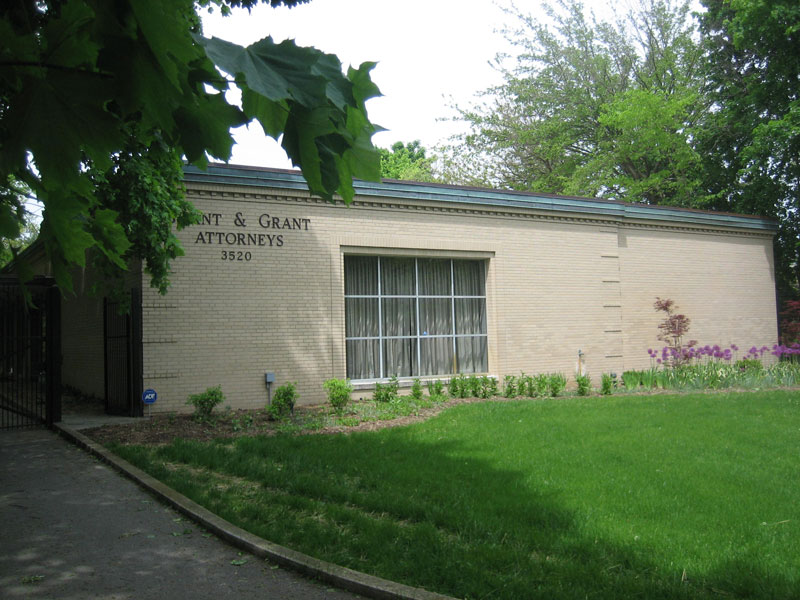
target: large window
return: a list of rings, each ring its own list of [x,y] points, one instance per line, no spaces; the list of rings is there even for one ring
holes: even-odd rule
[[[384,379],[395,375],[399,377],[431,376],[464,373],[487,372],[487,344],[485,270],[485,261],[349,255],[344,258],[345,282],[347,377],[354,380]]]

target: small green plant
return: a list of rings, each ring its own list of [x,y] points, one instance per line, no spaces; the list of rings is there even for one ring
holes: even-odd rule
[[[512,375],[507,375],[504,377],[503,388],[503,393],[504,397],[509,398],[513,398],[517,396],[517,392],[516,377]]]
[[[341,412],[350,400],[353,389],[352,385],[348,379],[339,379],[333,378],[327,380],[322,384],[327,393],[329,401],[332,407],[337,413]]]
[[[433,399],[440,399],[444,398],[444,383],[438,379],[434,381],[428,381],[427,385],[428,389],[429,396]]]
[[[383,384],[376,382],[373,397],[376,402],[384,403],[395,402],[398,398],[399,383],[396,376],[392,376],[387,383]]]
[[[288,382],[276,389],[274,396],[268,409],[269,415],[274,419],[281,419],[286,417],[292,413],[298,397],[296,386],[296,382]]]
[[[517,394],[521,396],[533,397],[535,391],[534,386],[534,381],[533,376],[527,375],[523,372],[517,377],[516,384]]]
[[[252,415],[248,414],[245,414],[240,417],[234,417],[231,422],[232,429],[236,432],[242,431],[246,431],[252,427],[254,423],[254,419]]]
[[[470,375],[468,381],[469,395],[473,397],[479,398],[483,398],[483,385],[482,378],[474,375]]]
[[[224,402],[225,398],[220,385],[208,388],[202,393],[190,395],[186,403],[194,407],[193,418],[199,422],[207,422],[211,420],[212,413],[215,407]]]
[[[451,378],[448,386],[450,395],[456,398],[466,398],[469,394],[468,380],[465,376],[460,374]]]
[[[613,392],[614,383],[614,379],[611,374],[603,373],[601,380],[601,395],[611,395]]]
[[[624,371],[622,374],[622,379],[625,387],[627,391],[632,391],[638,388],[641,384],[642,379],[640,371]]]
[[[495,378],[487,376],[482,376],[479,380],[478,392],[477,396],[483,399],[488,399],[497,395],[497,382]]]
[[[759,373],[765,371],[762,362],[758,359],[748,358],[744,358],[739,360],[735,362],[734,367],[742,372],[750,372]]]
[[[657,381],[656,374],[656,370],[652,368],[641,372],[641,382],[643,387],[648,390],[656,387]]]
[[[421,382],[419,378],[415,378],[412,385],[411,390],[411,397],[416,401],[421,401],[424,395],[422,386]]]
[[[539,397],[543,397],[547,396],[549,388],[549,379],[547,374],[541,373],[543,374],[536,375],[534,378],[535,395]]]
[[[578,396],[587,396],[591,391],[591,381],[589,375],[576,375],[577,391]]]
[[[548,387],[550,396],[554,397],[558,397],[566,388],[566,378],[563,374],[559,373],[548,374]]]

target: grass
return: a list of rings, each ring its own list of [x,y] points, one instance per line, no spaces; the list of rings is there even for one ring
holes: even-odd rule
[[[800,596],[800,510],[798,477],[800,429],[800,393],[787,391],[587,398],[471,404],[455,407],[429,421],[408,427],[347,435],[250,437],[212,443],[175,442],[165,447],[114,447],[116,452],[227,519],[267,539],[335,563],[413,585],[464,598],[787,598]]]

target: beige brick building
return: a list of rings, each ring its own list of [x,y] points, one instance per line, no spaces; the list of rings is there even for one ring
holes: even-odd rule
[[[300,173],[230,166],[210,166],[207,172],[186,169],[188,197],[204,214],[204,222],[179,233],[186,254],[174,262],[169,294],[161,297],[135,267],[131,274],[131,287],[141,289],[141,302],[128,321],[131,375],[126,399],[137,412],[142,389],[155,389],[159,395],[152,412],[186,411],[186,397],[220,383],[231,407],[256,408],[266,405],[265,372],[276,374],[273,386],[296,381],[302,404],[324,402],[323,380],[350,375],[360,395],[366,396],[375,380],[395,376],[445,379],[454,372],[476,372],[494,375],[561,371],[572,379],[579,350],[596,385],[602,373],[648,367],[647,348],[658,347],[655,297],[672,298],[692,320],[690,337],[704,343],[746,347],[776,343],[777,333],[772,240],[776,224],[759,218],[573,198],[406,182],[356,183],[356,200],[348,207],[310,197]],[[62,304],[64,382],[102,397],[108,384],[109,322],[104,323],[103,301],[79,296]]]

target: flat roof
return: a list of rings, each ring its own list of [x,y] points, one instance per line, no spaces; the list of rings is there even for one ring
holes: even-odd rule
[[[453,185],[384,179],[380,183],[354,179],[353,183],[356,197],[394,198],[408,200],[418,200],[530,209],[559,213],[585,213],[605,216],[616,220],[661,221],[717,227],[731,227],[774,233],[779,229],[777,221],[763,217],[667,206],[655,206],[621,201]],[[300,171],[214,163],[205,170],[189,165],[184,166],[184,180],[188,183],[234,185],[308,191],[308,186]]]

